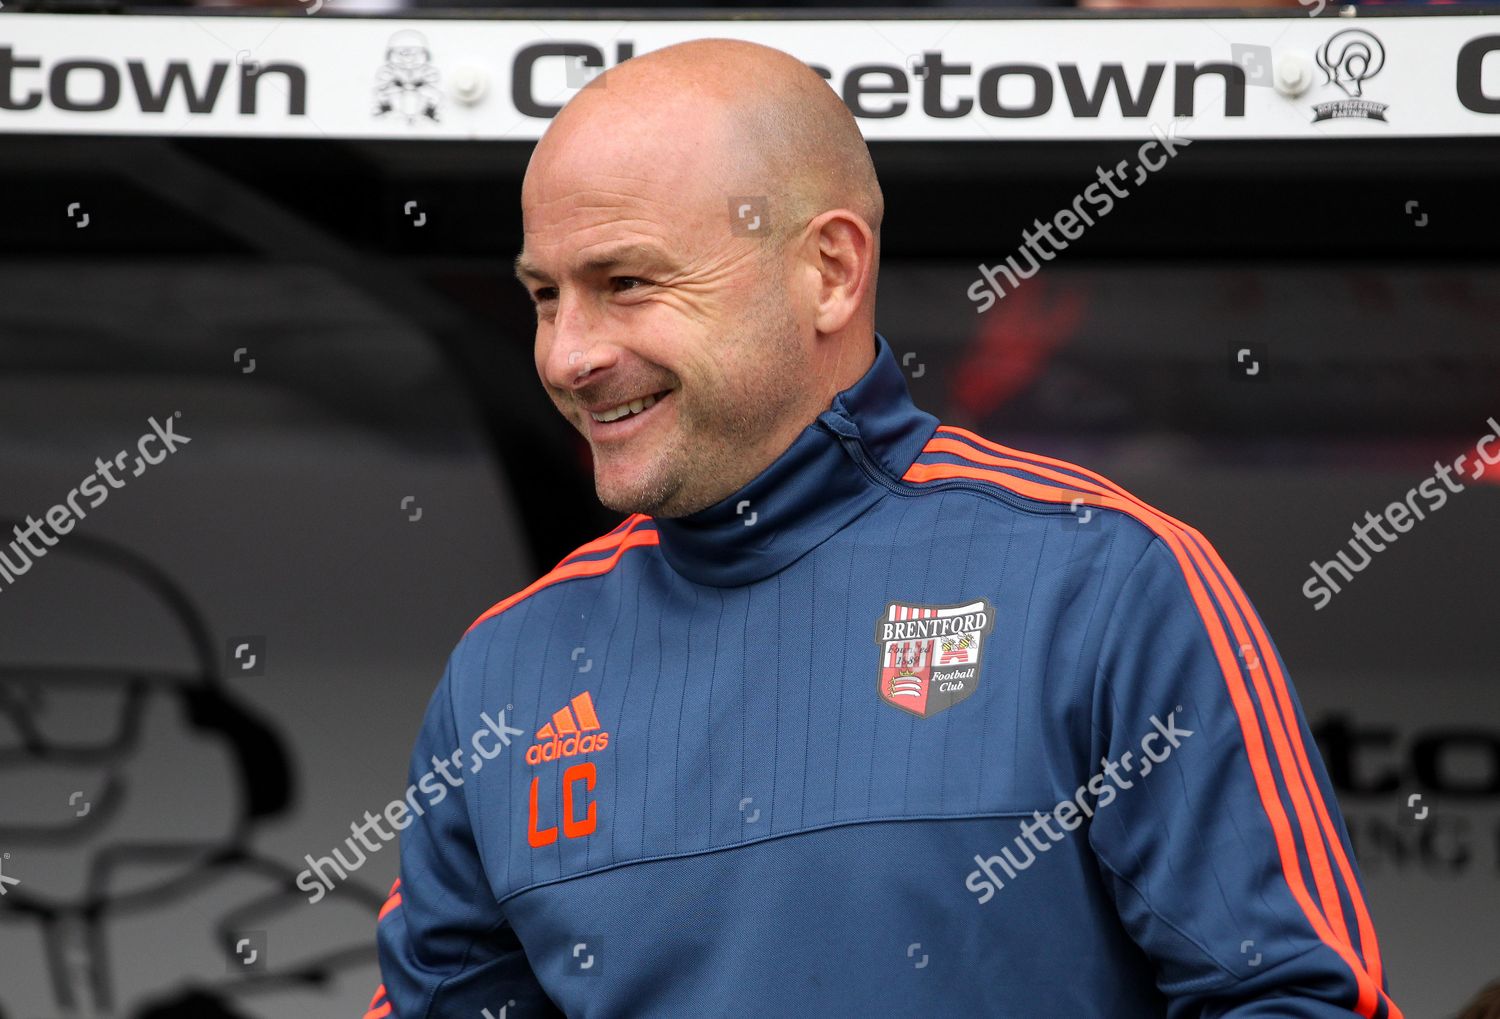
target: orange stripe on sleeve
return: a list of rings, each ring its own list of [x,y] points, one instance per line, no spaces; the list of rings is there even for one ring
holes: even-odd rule
[[[379,912],[377,918],[377,923],[402,902],[402,896],[398,893],[401,883],[399,876],[393,883],[388,893],[388,897]]]
[[[378,914],[377,919],[377,923],[385,918],[385,916],[401,905],[402,901],[402,895],[398,892],[390,896],[383,905]]]
[[[387,1001],[382,1001],[386,995],[386,989],[383,983],[378,987],[362,1019],[384,1019],[392,1014],[392,1005]]]
[[[559,567],[539,578],[523,590],[509,596],[493,606],[474,621],[467,630],[471,630],[490,618],[501,613],[533,594],[553,584],[578,577],[600,575],[609,572],[618,562],[624,552],[630,548],[659,545],[659,533],[653,529],[645,531],[630,530],[622,533],[612,555],[602,559],[580,561]],[[650,518],[638,515],[632,527]]]
[[[577,556],[584,555],[614,547],[621,540],[623,533],[635,526],[642,514],[632,514],[608,533],[577,548],[565,555],[552,569],[555,570]]]
[[[961,435],[993,451],[1049,464],[1084,475],[1101,489],[1111,491],[1140,509],[1180,529],[1193,542],[1199,555],[1213,563],[1255,636],[1255,644],[1242,640],[1241,645],[1255,647],[1257,659],[1268,666],[1280,711],[1278,721],[1286,718],[1285,731],[1289,736],[1298,776],[1306,786],[1319,828],[1326,838],[1354,909],[1360,937],[1360,952],[1377,986],[1382,982],[1382,965],[1374,926],[1353,871],[1311,769],[1299,727],[1291,722],[1296,717],[1290,702],[1289,686],[1266,633],[1238,582],[1211,544],[1197,530],[1142,502],[1113,482],[1085,468],[1041,455],[1014,450],[957,427],[940,426],[937,431]],[[970,458],[983,458],[983,454],[962,442],[933,439],[923,451],[952,453]],[[1049,471],[1027,462],[1014,462],[1009,465],[1078,485],[1078,478]],[[1334,914],[1347,944],[1348,938],[1340,906]],[[1323,854],[1321,839],[1312,838],[1319,854]],[[1401,1014],[1392,1003],[1393,1018]]]
[[[1339,892],[1320,831],[1320,821],[1311,804],[1305,781],[1316,794],[1316,786],[1291,749],[1288,732],[1297,728],[1292,722],[1294,715],[1283,717],[1277,701],[1267,688],[1261,668],[1249,668],[1259,703],[1263,706],[1277,761],[1300,827],[1323,912],[1335,935],[1352,949]],[[1081,486],[1092,496],[1103,494],[1101,488],[1057,471],[1011,459],[993,456],[951,439],[931,440],[928,450],[955,454],[979,462],[1025,470],[1034,474]],[[1236,649],[1255,649],[1240,618],[1229,607],[1231,601],[1203,554],[1203,547],[1187,549],[1214,590],[1215,599],[1234,632]],[[1132,514],[1146,522],[1158,534],[1166,524],[1165,516],[1112,485],[1110,490],[1140,511]],[[1175,527],[1195,546],[1208,546],[1205,538],[1194,529],[1178,522]],[[1267,657],[1268,647],[1256,654],[1257,663]],[[1336,834],[1329,833],[1331,841],[1337,841]],[[1184,564],[1183,556],[1178,553],[1179,564]],[[1218,564],[1227,576],[1221,559]],[[1059,501],[1055,494],[1048,501]],[[1253,611],[1245,617],[1253,619]],[[1372,970],[1372,979],[1379,980]]]
[[[1026,463],[994,457],[957,440],[934,438],[923,451],[952,453],[973,461],[1017,468],[1073,486],[1079,491],[1057,489],[984,468],[950,464],[913,464],[903,479],[916,483],[953,478],[981,479],[1039,501],[1065,505],[1080,493],[1094,496],[1100,506],[1125,512],[1159,535],[1177,560],[1218,661],[1239,720],[1251,769],[1263,807],[1270,821],[1288,888],[1320,938],[1349,965],[1359,988],[1356,1010],[1365,1017],[1373,1016],[1378,995],[1384,998],[1349,941],[1316,822],[1310,819],[1306,795],[1301,788],[1301,768],[1290,752],[1275,699],[1270,696],[1261,677],[1252,677],[1267,713],[1267,727],[1283,767],[1279,769],[1293,800],[1321,898],[1338,909],[1338,934],[1313,903],[1302,877],[1294,836],[1278,793],[1260,730],[1259,719],[1223,624],[1197,572],[1201,553],[1185,547],[1178,529],[1199,535],[1100,479],[1099,485],[1116,491],[1106,492],[1092,483]],[[1228,599],[1205,561],[1200,563],[1222,606]],[[1236,615],[1226,609],[1224,615],[1243,638],[1245,633]],[[1073,469],[1072,465],[1042,457],[1062,468]],[[1387,997],[1393,1019],[1401,1014]],[[1351,902],[1358,889],[1351,888]]]
[[[1201,534],[1193,531],[1192,538],[1200,547],[1200,553],[1212,558],[1240,613],[1253,631],[1256,657],[1270,675],[1273,690],[1302,782],[1306,788],[1312,809],[1316,812],[1317,826],[1325,836],[1354,909],[1361,951],[1375,984],[1382,983],[1382,967],[1376,934],[1358,885],[1311,768],[1289,693],[1290,688],[1267,634],[1257,618],[1243,590],[1212,547]]]

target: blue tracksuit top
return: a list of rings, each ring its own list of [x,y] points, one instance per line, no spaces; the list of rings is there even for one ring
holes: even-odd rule
[[[1284,665],[1245,594],[1203,536],[1087,470],[948,427],[914,405],[890,345],[877,333],[875,363],[743,490],[684,518],[632,516],[481,616],[456,645],[420,725],[405,798],[385,815],[401,832],[400,877],[377,923],[382,984],[369,1008],[370,1019],[697,1016],[1279,1017],[1396,1016],[1342,817]]]

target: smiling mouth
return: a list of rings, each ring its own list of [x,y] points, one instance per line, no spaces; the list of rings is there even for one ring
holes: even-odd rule
[[[626,419],[641,413],[650,408],[672,391],[668,389],[637,399],[622,404],[613,408],[598,412],[589,412],[592,419],[599,423],[608,423]]]

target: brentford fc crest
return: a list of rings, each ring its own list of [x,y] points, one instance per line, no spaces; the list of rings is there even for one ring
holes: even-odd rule
[[[970,603],[942,607],[891,602],[876,623],[875,641],[880,652],[879,693],[886,702],[919,717],[929,717],[971,696],[979,684],[982,645],[993,625],[993,608],[984,598]]]

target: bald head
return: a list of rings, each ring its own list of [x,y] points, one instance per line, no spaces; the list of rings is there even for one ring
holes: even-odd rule
[[[643,111],[636,104],[651,103],[704,146],[712,145],[712,165],[721,171],[714,181],[726,195],[766,196],[772,235],[785,240],[820,212],[844,207],[860,215],[877,237],[885,206],[868,148],[852,114],[822,77],[788,53],[763,45],[732,39],[703,39],[669,46],[628,60],[592,79],[556,118],[549,134],[577,120],[592,117],[632,119]],[[649,151],[651,138],[640,138],[639,142]]]
[[[533,152],[521,193],[526,239],[516,270],[538,305],[536,367],[555,405],[591,441],[599,499],[617,510],[667,516],[686,514],[726,497],[765,468],[843,390],[858,380],[872,362],[875,291],[883,201],[867,147],[851,114],[820,76],[787,53],[752,43],[713,38],[675,45],[628,60],[593,79],[558,114]]]

